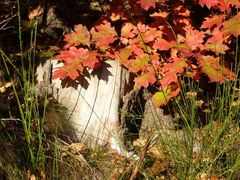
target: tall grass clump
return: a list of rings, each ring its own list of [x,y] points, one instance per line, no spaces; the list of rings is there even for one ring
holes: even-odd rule
[[[208,83],[203,86],[208,86],[208,90],[204,90],[202,87],[201,82],[195,82],[188,78],[183,78],[181,82],[182,91],[179,96],[174,99],[169,107],[176,118],[175,120],[177,124],[176,131],[171,133],[174,138],[162,138],[161,142],[168,152],[171,160],[174,165],[173,171],[179,179],[200,179],[204,177],[212,178],[216,177],[230,179],[238,179],[240,171],[239,150],[239,142],[240,138],[239,129],[240,117],[239,119],[240,106],[239,102],[240,98],[239,89],[239,69],[240,61],[237,47],[236,51],[235,62],[232,68],[236,75],[235,81],[227,81],[223,83]],[[159,135],[161,136],[162,132],[158,131]]]
[[[11,84],[17,104],[20,117],[19,121],[21,122],[20,128],[22,128],[24,135],[21,135],[25,143],[21,144],[19,148],[19,151],[23,151],[18,155],[24,157],[19,157],[20,159],[22,158],[26,161],[23,167],[19,167],[18,169],[26,168],[25,170],[31,171],[34,175],[36,172],[39,176],[43,171],[44,173],[46,159],[44,151],[43,139],[45,138],[44,129],[44,119],[47,101],[47,94],[43,97],[43,101],[42,105],[43,109],[40,114],[40,104],[37,97],[35,86],[35,74],[34,67],[35,69],[36,51],[36,47],[38,27],[38,21],[37,19],[31,22],[30,27],[29,49],[27,51],[24,55],[23,43],[23,39],[21,23],[20,1],[18,0],[17,3],[18,30],[20,62],[20,67],[15,66],[4,52],[5,51],[0,50],[1,56],[4,66],[6,72],[10,80]],[[15,137],[17,142],[21,138],[16,134],[8,134],[9,138],[14,141]],[[12,72],[18,76],[20,80],[19,83],[16,83]],[[26,144],[26,148],[22,147],[21,146],[25,146]]]

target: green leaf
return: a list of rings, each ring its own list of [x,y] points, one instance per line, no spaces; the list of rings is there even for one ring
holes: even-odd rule
[[[54,52],[48,51],[43,51],[45,52],[41,52],[39,56],[43,58],[50,58],[54,56]]]
[[[152,100],[153,106],[156,108],[161,107],[159,106],[165,105],[168,101],[168,96],[166,92],[162,91],[161,92],[157,92],[153,95]]]

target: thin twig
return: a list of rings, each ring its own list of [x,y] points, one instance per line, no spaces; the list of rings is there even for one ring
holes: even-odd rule
[[[134,180],[140,167],[142,166],[144,158],[145,158],[147,152],[151,147],[155,145],[159,136],[160,135],[156,135],[153,137],[149,136],[147,139],[147,142],[144,147],[140,154],[140,157],[130,177],[130,180]]]
[[[4,27],[15,17],[16,17],[17,13],[16,13],[10,17],[6,19],[1,22],[0,23],[0,27],[1,25],[0,29],[1,31],[9,29],[15,27],[13,26]]]
[[[21,119],[17,118],[1,118],[0,120],[3,121],[23,121]]]

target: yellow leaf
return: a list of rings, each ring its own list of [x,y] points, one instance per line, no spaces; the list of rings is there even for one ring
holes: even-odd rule
[[[159,106],[164,105],[168,102],[168,98],[167,93],[162,91],[163,92],[157,92],[153,95],[152,100],[153,106],[156,108],[161,107]]]

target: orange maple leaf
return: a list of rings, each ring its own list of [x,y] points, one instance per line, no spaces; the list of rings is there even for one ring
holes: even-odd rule
[[[74,27],[74,31],[65,35],[64,40],[64,41],[68,43],[63,47],[66,49],[72,46],[77,46],[81,44],[83,45],[87,45],[89,48],[90,44],[90,34],[87,28],[85,27],[87,26],[84,26],[80,24],[79,25],[75,25]]]
[[[201,67],[203,72],[208,75],[209,78],[211,82],[218,82],[218,81],[223,83],[224,82],[228,80],[234,80],[235,76],[235,74],[229,69],[220,64],[220,58],[216,58],[212,56],[200,56],[199,61],[199,63]]]
[[[239,13],[227,21],[226,20],[223,24],[223,30],[226,36],[227,35],[231,34],[237,37],[239,34],[240,36],[240,11]]]
[[[154,71],[151,71],[147,72],[142,72],[142,74],[136,77],[135,76],[134,82],[135,80],[135,85],[137,88],[144,87],[148,87],[149,84],[152,83],[156,82],[155,74]]]
[[[99,25],[96,25],[96,26],[92,28],[90,32],[92,36],[92,42],[94,42],[96,46],[96,48],[98,48],[103,51],[105,51],[109,48],[109,44],[114,42],[117,38],[117,34],[115,30],[107,20],[102,20]]]

